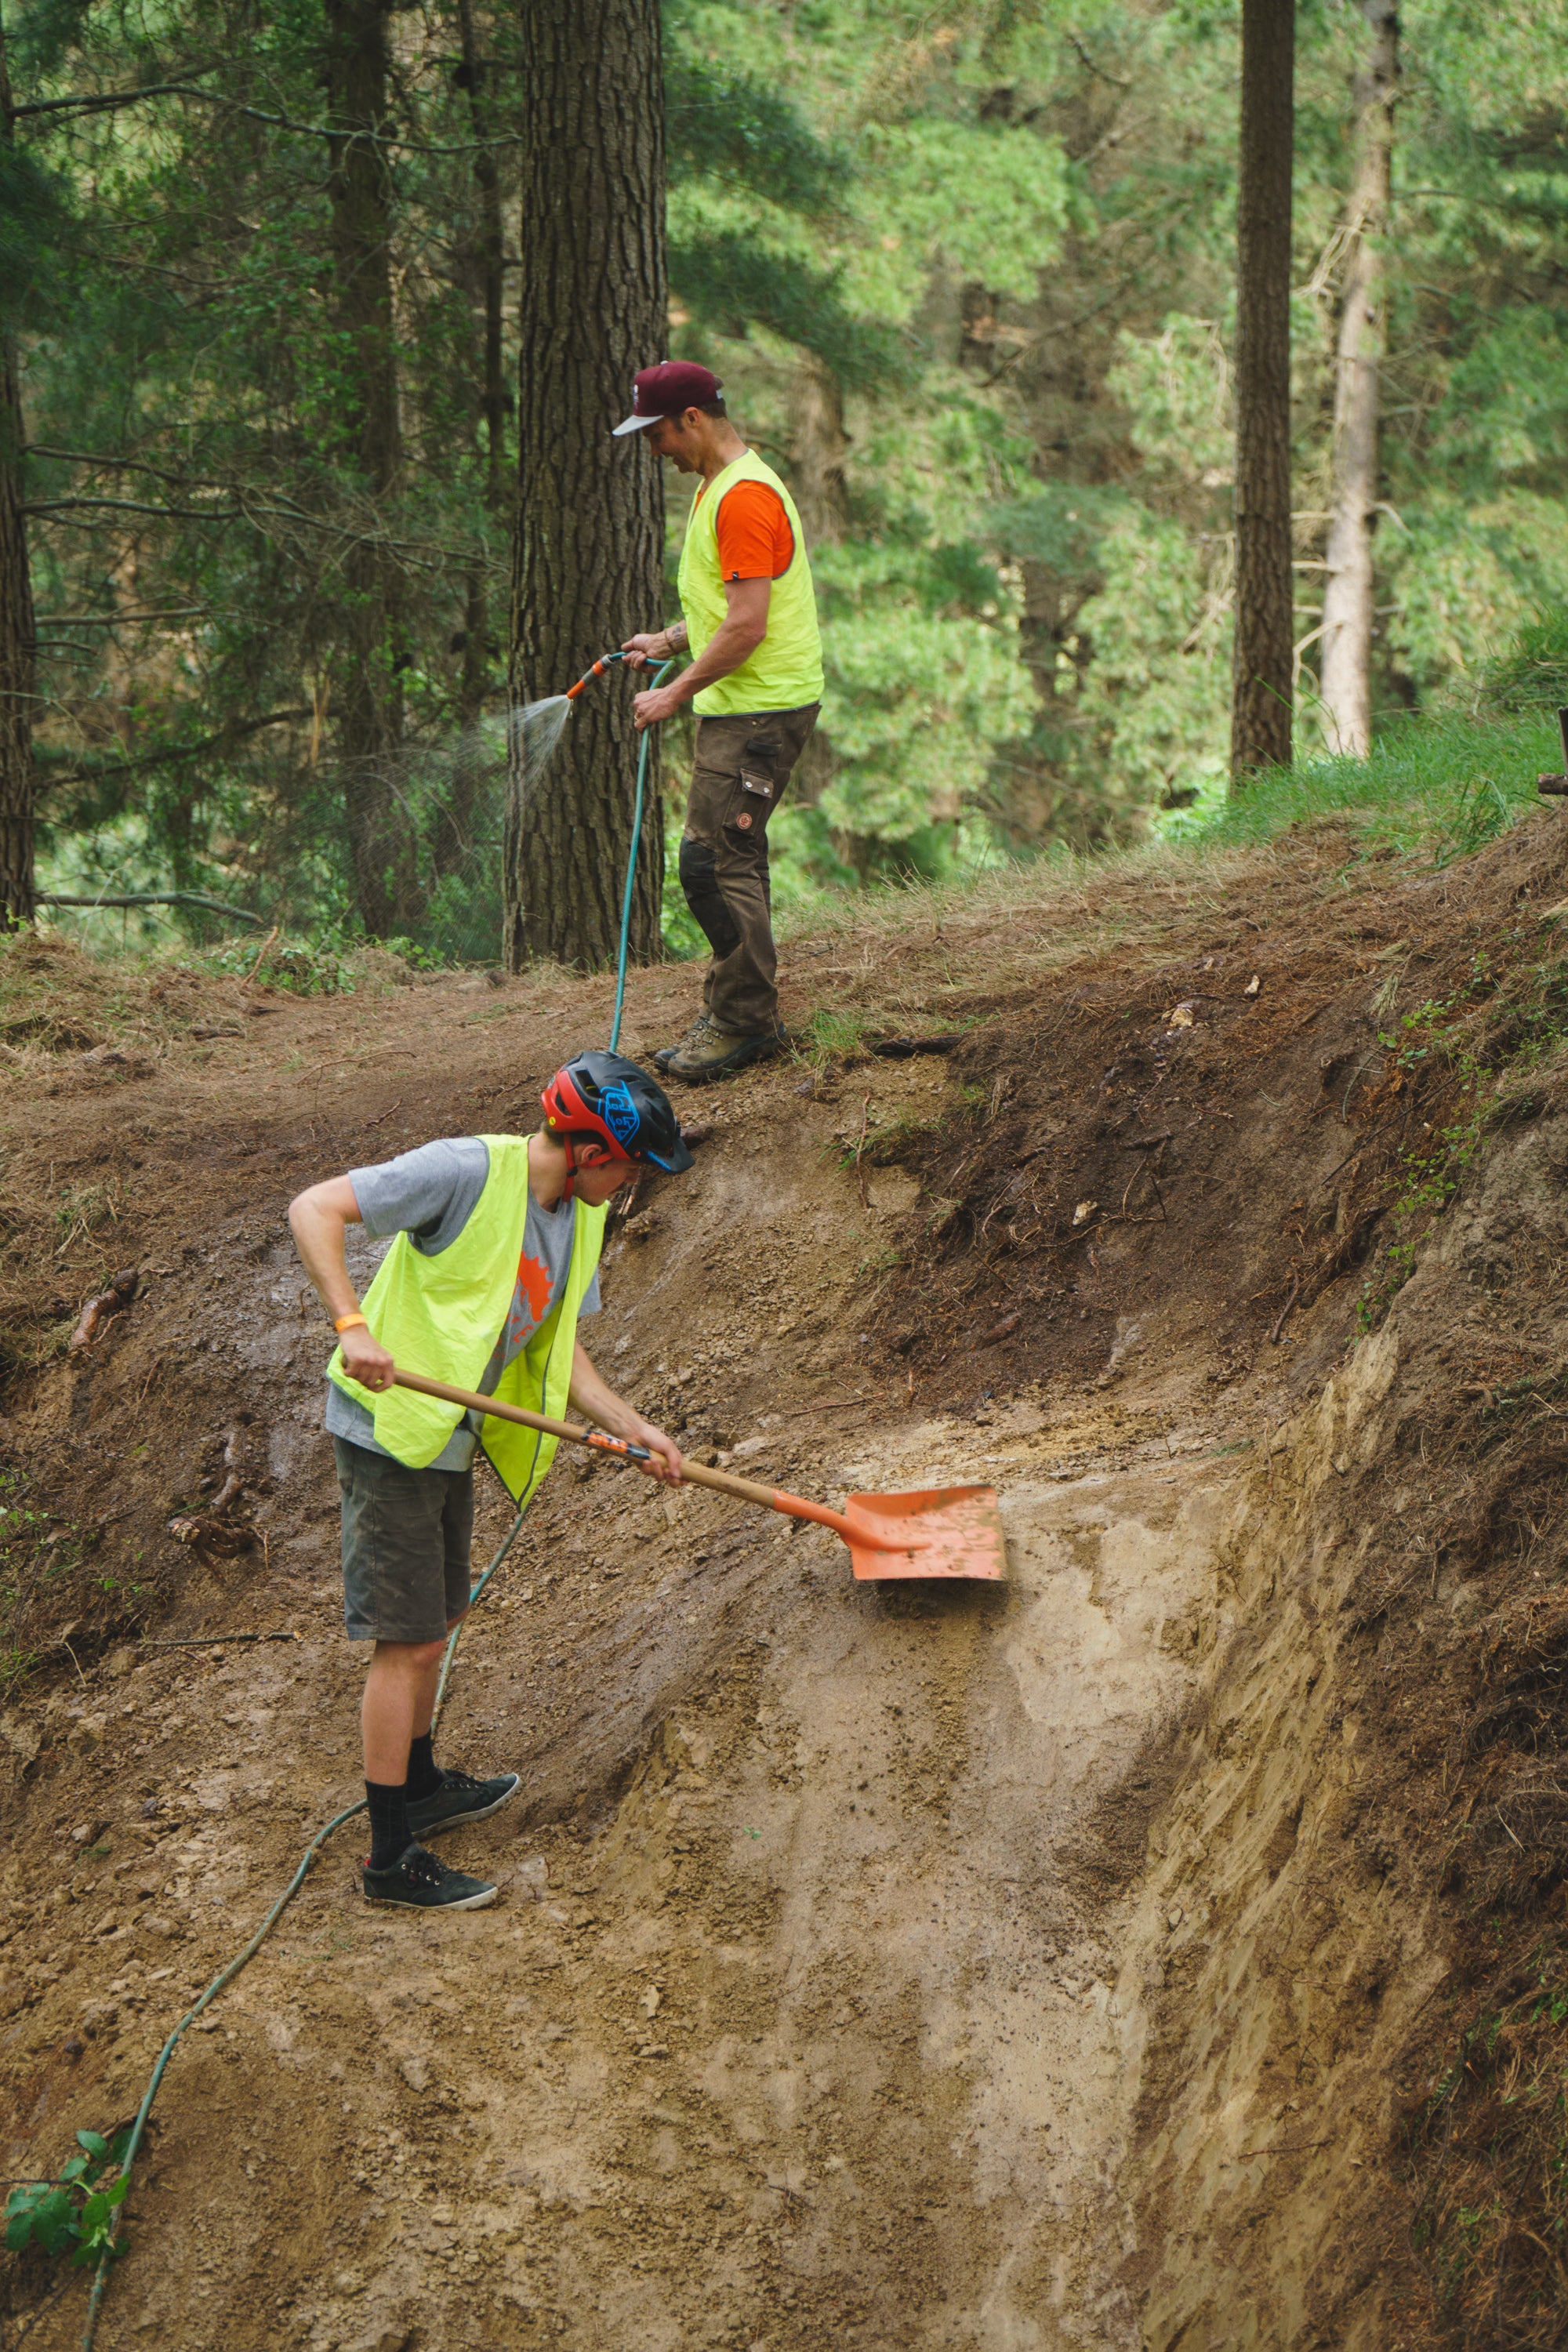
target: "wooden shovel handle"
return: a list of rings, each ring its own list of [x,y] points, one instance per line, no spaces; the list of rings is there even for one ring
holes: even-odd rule
[[[891,1544],[829,1507],[700,1464],[683,1462],[682,1477],[693,1483],[785,1515],[827,1526],[846,1540],[879,1549],[908,1549],[903,1543]]]
[[[634,1459],[647,1459],[647,1450],[587,1426],[546,1416],[426,1376],[397,1369],[394,1373],[394,1384],[458,1404],[485,1416],[504,1419],[572,1443]]]
[[[847,1541],[870,1549],[900,1551],[926,1548],[922,1538],[911,1541],[892,1537],[823,1505],[687,1459],[681,1467],[683,1480],[785,1515],[826,1526]],[[612,1455],[637,1460],[648,1459],[647,1450],[587,1426],[546,1416],[399,1368],[394,1374],[395,1384],[442,1399],[489,1417],[504,1419]]]

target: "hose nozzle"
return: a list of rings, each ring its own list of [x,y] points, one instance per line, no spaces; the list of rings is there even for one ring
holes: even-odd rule
[[[617,650],[607,654],[596,660],[577,682],[568,689],[565,698],[569,703],[574,702],[593,679],[605,674],[609,667],[625,659],[625,654]]]

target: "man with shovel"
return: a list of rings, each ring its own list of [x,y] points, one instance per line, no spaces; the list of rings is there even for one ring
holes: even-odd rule
[[[597,1267],[607,1202],[645,1163],[676,1173],[693,1165],[670,1102],[656,1080],[621,1055],[589,1051],[560,1068],[542,1095],[546,1126],[529,1139],[503,1134],[438,1141],[315,1185],[294,1199],[289,1213],[298,1252],[341,1339],[330,1368],[326,1423],[333,1438],[342,1500],[345,1615],[350,1639],[374,1643],[361,1710],[372,1845],[363,1875],[368,1903],[424,1910],[483,1908],[496,1899],[495,1885],[439,1864],[420,1840],[496,1811],[520,1786],[515,1772],[482,1779],[434,1763],[430,1728],[445,1638],[468,1609],[474,1455],[482,1449],[521,1511],[542,1482],[555,1453],[555,1438],[393,1384],[398,1369],[558,1418],[569,1403],[602,1428],[647,1450],[644,1474],[677,1485],[683,1465],[677,1445],[604,1382],[576,1335],[579,1318],[598,1309]],[[362,1304],[348,1276],[343,1235],[351,1223],[394,1241]]]
[[[695,363],[668,362],[636,375],[633,414],[613,429],[616,435],[644,432],[653,451],[700,479],[687,528],[677,583],[684,617],[664,629],[632,636],[623,647],[630,667],[660,662],[689,647],[694,658],[676,680],[637,697],[633,714],[638,730],[670,718],[689,699],[698,715],[694,764],[679,866],[683,893],[713,952],[700,1011],[682,1038],[653,1057],[659,1070],[689,1086],[721,1079],[778,1052],[788,1039],[780,1021],[770,899],[767,825],[817,719],[823,690],[823,667],[813,583],[798,512],[784,481],[746,446],[729,419],[717,377]]]

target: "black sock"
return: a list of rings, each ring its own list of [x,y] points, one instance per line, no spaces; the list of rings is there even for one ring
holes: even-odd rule
[[[429,1733],[412,1739],[406,1789],[407,1801],[416,1802],[434,1793],[440,1784],[440,1771],[434,1762],[432,1749],[433,1734]]]
[[[407,1819],[407,1792],[405,1787],[374,1783],[367,1780],[365,1783],[372,1833],[372,1845],[368,1866],[375,1871],[392,1867],[414,1841]]]

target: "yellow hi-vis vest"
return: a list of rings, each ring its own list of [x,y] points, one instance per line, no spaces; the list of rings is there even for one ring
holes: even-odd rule
[[[524,1246],[528,1202],[527,1138],[485,1135],[489,1168],[479,1200],[458,1238],[434,1257],[416,1250],[406,1232],[397,1234],[362,1303],[371,1330],[399,1367],[475,1391],[490,1360],[511,1307]],[[559,1301],[501,1376],[495,1395],[505,1402],[560,1418],[567,1407],[579,1307],[599,1262],[606,1209],[575,1200],[573,1249],[566,1283]],[[398,1387],[380,1393],[366,1390],[345,1372],[341,1348],[329,1365],[329,1376],[342,1391],[374,1415],[377,1443],[407,1467],[422,1468],[436,1461],[462,1417],[463,1407]],[[557,1450],[555,1438],[497,1418],[485,1418],[479,1443],[521,1510],[542,1482]]]
[[[746,661],[729,675],[699,691],[692,703],[700,717],[799,709],[822,699],[824,677],[814,586],[799,514],[785,485],[770,467],[748,449],[699,492],[689,517],[679,570],[678,589],[693,658],[700,656],[726,617],[728,612],[717,541],[717,518],[725,492],[743,478],[765,483],[782,499],[793,535],[794,554],[784,573],[772,582],[765,638]]]

